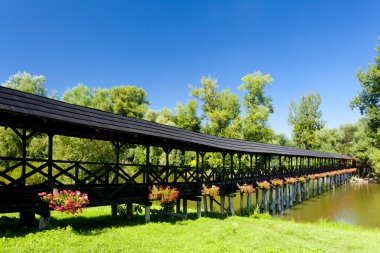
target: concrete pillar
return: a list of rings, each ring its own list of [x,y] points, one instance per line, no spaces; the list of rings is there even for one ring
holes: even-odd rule
[[[40,230],[50,227],[49,220],[50,222],[50,217],[43,217],[41,216],[39,220],[39,230]]]
[[[233,194],[230,194],[228,195],[228,199],[230,212],[233,216],[235,213],[233,203]]]
[[[197,202],[197,218],[200,218],[201,216],[201,202],[199,199]]]
[[[203,196],[203,200],[204,210],[207,214],[208,211],[207,206],[207,197],[205,196]]]
[[[150,222],[150,205],[145,205],[145,222]]]

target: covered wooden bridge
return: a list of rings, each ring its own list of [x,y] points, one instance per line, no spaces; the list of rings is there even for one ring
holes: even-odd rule
[[[153,185],[170,185],[179,188],[181,200],[200,200],[202,184],[219,186],[223,195],[235,192],[238,184],[251,183],[276,177],[297,176],[312,173],[319,173],[349,166],[353,157],[342,155],[253,142],[236,139],[228,139],[189,131],[178,128],[138,119],[130,118],[17,91],[0,86],[0,125],[13,130],[22,141],[21,150],[21,157],[0,157],[0,212],[18,212],[26,219],[36,212],[42,212],[37,208],[39,200],[37,193],[51,190],[53,186],[59,189],[78,189],[87,193],[92,205],[114,205],[122,203],[135,203],[148,204],[149,187]],[[113,142],[115,152],[114,160],[108,163],[53,160],[54,137],[58,135]],[[145,164],[125,164],[120,162],[120,149],[127,144],[141,145],[145,148],[146,160]],[[39,133],[47,134],[48,141],[47,159],[33,159],[28,156],[27,149],[29,140]],[[174,166],[169,159],[169,154],[174,148],[185,152],[193,152],[196,159],[196,166]],[[222,168],[206,168],[203,163],[207,152],[217,152],[221,154],[223,162]],[[151,164],[151,147],[160,147],[166,154],[166,164]],[[40,175],[43,179],[41,183],[32,185],[27,182],[33,175]],[[249,166],[241,167],[241,159],[249,160]]]

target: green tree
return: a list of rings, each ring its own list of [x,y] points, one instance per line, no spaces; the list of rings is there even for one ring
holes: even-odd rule
[[[272,98],[265,96],[265,86],[270,85],[272,81],[272,79],[268,73],[264,75],[259,71],[257,71],[252,74],[248,74],[241,79],[243,83],[237,88],[246,92],[243,102],[244,106],[246,110],[246,114],[243,118],[243,127],[242,127],[244,139],[247,140],[261,142],[266,142],[270,141],[273,137],[273,131],[268,124],[269,114],[273,112]]]
[[[88,107],[92,107],[93,103],[93,95],[89,87],[83,84],[79,84],[71,89],[67,89],[64,93],[62,99],[65,102],[72,104]]]
[[[354,97],[350,102],[350,108],[359,108],[362,115],[365,115],[371,132],[377,141],[378,148],[380,144],[380,46],[377,46],[376,49],[377,54],[374,58],[374,63],[368,64],[367,72],[361,68],[357,71],[357,77],[363,89],[359,92],[358,96]]]
[[[149,102],[147,99],[147,93],[141,88],[133,86],[115,86],[108,89],[95,88],[91,91],[89,87],[79,83],[78,85],[65,91],[62,100],[69,103],[97,109],[133,118],[143,118],[148,109]]]
[[[125,116],[137,118],[143,118],[148,109],[147,106],[150,102],[146,99],[147,95],[143,89],[132,86],[117,86],[107,89],[95,88],[91,90],[87,85],[79,84],[71,89],[66,90],[62,98],[63,101],[74,104],[97,109]],[[87,161],[112,162],[115,160],[114,149],[110,142],[99,141],[58,136],[56,139],[56,154],[63,159]],[[143,157],[141,148],[139,149],[131,145],[121,151],[120,157],[121,161],[127,161],[139,155]]]
[[[113,113],[129,117],[136,118],[143,118],[148,109],[149,102],[147,99],[147,94],[144,89],[133,86],[115,86],[110,89],[109,97],[112,105],[112,109]]]
[[[180,128],[188,130],[195,132],[200,132],[201,124],[201,120],[197,115],[197,104],[196,100],[191,100],[185,106],[181,104],[183,103],[178,102],[176,108],[175,107],[176,115],[174,115],[174,121],[176,125]]]
[[[294,145],[294,144],[291,139],[286,136],[285,134],[275,134],[273,130],[273,136],[270,142],[272,144],[276,144],[282,146],[286,146],[293,147]]]
[[[9,77],[9,78],[6,82],[2,83],[2,86],[14,89],[33,94],[46,97],[47,95],[47,91],[45,88],[45,83],[46,79],[45,76],[39,75],[34,75],[34,76],[26,72],[19,72],[15,74]]]
[[[172,112],[169,108],[164,108],[157,112],[157,116],[155,120],[156,123],[172,126],[176,127],[176,123],[174,121],[174,116]]]
[[[191,90],[190,95],[199,100],[202,105],[202,117],[205,121],[205,126],[202,132],[209,134],[222,137],[231,137],[232,132],[235,137],[240,137],[240,129],[236,129],[239,120],[240,108],[239,99],[237,95],[232,93],[228,88],[221,91],[217,91],[218,86],[215,79],[202,77],[201,82],[202,87],[197,88],[190,85]]]
[[[325,124],[323,120],[321,120],[322,113],[319,109],[321,102],[321,98],[319,94],[310,93],[302,97],[298,106],[292,99],[290,104],[288,122],[293,128],[293,138],[295,143],[301,147],[306,149],[310,149],[314,147],[316,143],[316,139],[315,134],[316,131],[322,129]]]
[[[26,72],[19,72],[7,78],[9,79],[1,84],[2,86],[29,93],[36,95],[47,97],[47,90],[45,87],[45,76],[39,75],[32,75]],[[3,156],[17,157],[21,156],[21,140],[12,130],[8,128],[7,130],[0,128],[0,155]],[[38,134],[33,137],[29,142],[28,155],[34,158],[42,158],[46,157],[47,141],[44,135]]]

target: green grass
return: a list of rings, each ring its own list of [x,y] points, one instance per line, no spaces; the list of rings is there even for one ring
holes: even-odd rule
[[[51,229],[42,231],[28,229],[17,225],[17,220],[0,221],[0,252],[380,252],[380,231],[376,229],[369,229],[353,226],[334,223],[322,222],[311,224],[303,224],[286,221],[270,219],[254,219],[236,216],[225,218],[219,215],[194,220],[195,214],[191,213],[189,219],[184,221],[156,216],[152,216],[152,222],[145,224],[142,216],[137,216],[131,221],[126,221],[123,217],[111,218],[109,207],[101,207],[87,209],[84,214],[79,216],[68,216],[56,213],[52,214]]]

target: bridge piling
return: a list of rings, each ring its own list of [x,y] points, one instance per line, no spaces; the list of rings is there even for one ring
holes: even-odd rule
[[[233,200],[234,194],[229,194],[228,196],[229,210],[232,215],[236,214],[235,213],[233,204]]]

